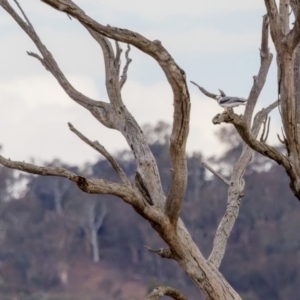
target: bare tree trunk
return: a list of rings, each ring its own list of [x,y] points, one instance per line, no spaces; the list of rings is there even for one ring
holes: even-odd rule
[[[107,215],[107,207],[103,204],[101,205],[101,209],[98,213],[98,202],[94,201],[89,202],[84,204],[81,215],[81,220],[82,226],[85,232],[92,254],[92,258],[95,263],[99,262],[100,253],[99,249],[98,238],[98,231],[103,224],[104,220]]]
[[[94,226],[91,228],[90,237],[90,242],[92,250],[93,261],[94,263],[98,263],[99,261],[99,248],[98,244],[97,231],[95,227]]]
[[[20,5],[15,1],[21,12],[21,18],[6,0],[0,0],[0,4],[14,19],[35,44],[41,54],[27,53],[38,60],[53,75],[64,90],[74,101],[89,111],[102,125],[119,131],[125,138],[135,157],[137,165],[135,182],[131,182],[117,162],[98,141],[93,142],[80,132],[70,123],[69,128],[84,142],[100,153],[107,159],[119,176],[121,183],[100,179],[89,179],[59,167],[42,167],[22,162],[13,161],[0,156],[0,165],[33,174],[64,177],[75,183],[83,192],[95,194],[110,194],[119,197],[129,204],[143,217],[148,221],[166,243],[168,248],[157,250],[149,250],[165,258],[174,259],[208,300],[237,300],[241,298],[221,274],[218,269],[225,253],[227,241],[238,215],[240,202],[243,195],[244,183],[243,176],[254,150],[259,152],[283,165],[291,179],[291,186],[296,196],[300,198],[300,166],[299,133],[296,112],[299,106],[296,102],[294,83],[296,76],[294,72],[295,61],[294,52],[300,40],[300,5],[294,1],[295,24],[293,30],[289,31],[289,0],[281,0],[279,13],[275,0],[265,0],[268,15],[263,18],[261,53],[261,66],[250,93],[244,116],[238,116],[231,110],[225,111],[214,118],[213,122],[217,124],[224,122],[233,124],[245,142],[242,155],[235,165],[229,180],[211,169],[214,174],[229,186],[227,207],[216,233],[212,252],[208,260],[204,258],[179,217],[183,200],[185,196],[188,176],[186,157],[186,144],[189,132],[190,110],[190,98],[185,74],[159,40],[152,41],[133,31],[102,25],[87,15],[72,0],[41,0],[46,4],[73,17],[85,27],[101,48],[105,63],[106,87],[109,103],[89,98],[78,91],[70,84],[50,52],[42,42]],[[126,82],[128,68],[131,61],[129,57],[130,44],[155,59],[163,71],[172,89],[174,110],[172,133],[170,143],[170,153],[172,164],[172,178],[169,192],[166,196],[163,192],[157,165],[150,148],[140,127],[125,105],[122,98],[122,88]],[[269,21],[272,37],[277,51],[279,75],[278,82],[280,99],[258,113],[253,120],[253,111],[265,82],[272,58],[268,48]],[[284,142],[288,151],[287,157],[266,143],[268,133],[267,116],[280,102],[282,107],[282,117],[285,133]],[[97,215],[95,202],[88,202],[82,214],[84,227],[89,236],[94,262],[99,261],[99,252],[97,233],[103,222],[106,213]],[[169,288],[162,288],[149,295],[147,299],[158,299],[163,295],[170,295],[175,299],[186,299],[180,293]],[[121,74],[121,48],[118,42],[128,43],[128,49],[125,54],[126,63]],[[217,100],[219,96],[210,93],[199,87],[204,94]],[[62,211],[59,194],[57,196],[57,212]],[[263,136],[257,140],[258,133],[263,123]],[[112,45],[110,39],[115,40],[115,51]]]
[[[70,187],[71,185],[71,183],[67,181],[61,186],[60,187],[59,182],[60,181],[56,180],[54,182],[54,189],[53,187],[54,195],[54,199],[55,209],[57,213],[61,215],[63,212],[62,202],[64,194],[65,194]]]

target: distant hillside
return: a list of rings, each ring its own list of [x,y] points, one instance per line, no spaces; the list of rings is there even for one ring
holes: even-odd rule
[[[0,299],[48,299],[77,300],[107,299],[126,300],[142,299],[149,290],[161,283],[177,287],[191,299],[199,299],[199,294],[193,284],[173,261],[163,259],[145,250],[145,245],[155,248],[163,247],[163,243],[147,222],[140,217],[134,210],[115,197],[103,195],[86,195],[75,186],[60,178],[27,176],[28,188],[18,199],[14,199],[11,187],[24,177],[15,178],[10,170],[0,168]],[[257,155],[245,175],[246,182],[245,195],[242,201],[240,214],[229,241],[226,254],[220,270],[244,300],[273,299],[300,299],[300,238],[299,234],[300,222],[300,204],[291,193],[286,173],[278,166]],[[181,216],[196,242],[205,255],[209,255],[215,231],[225,209],[227,197],[227,188],[222,182],[208,174],[201,164],[202,157],[200,153],[194,153],[188,157],[189,175],[188,188]],[[167,191],[170,180],[170,164],[168,146],[168,128],[167,124],[159,123],[155,128],[147,127],[145,129],[160,170],[164,190]],[[239,155],[241,148],[240,142],[233,132],[226,130],[219,135],[227,150],[221,157],[210,158],[210,162],[221,169],[224,174]],[[84,166],[63,166],[69,169],[98,178],[105,178],[116,181],[119,179],[107,162],[101,158],[96,164]],[[135,171],[135,163],[128,151],[117,154],[117,159],[129,176],[133,178]],[[93,263],[94,250],[91,244],[91,228],[98,225],[97,232],[100,261]],[[64,165],[57,160],[50,163],[54,165]]]

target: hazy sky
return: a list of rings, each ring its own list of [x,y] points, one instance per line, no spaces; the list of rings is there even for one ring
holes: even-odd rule
[[[175,59],[179,66],[186,71],[188,81],[193,80],[212,92],[217,92],[219,87],[229,95],[247,97],[253,82],[252,76],[257,74],[260,62],[259,51],[262,16],[266,13],[262,0],[191,0],[187,1],[103,0],[78,0],[74,2],[100,23],[135,30],[151,40],[159,39]],[[77,105],[67,96],[53,77],[38,61],[27,55],[26,51],[37,52],[35,46],[27,36],[4,10],[0,7],[0,143],[4,146],[2,154],[15,160],[28,160],[30,156],[46,162],[56,157],[68,163],[79,163],[96,160],[97,154],[69,131],[66,122],[70,122],[92,140],[98,140],[111,152],[127,147],[125,140],[117,131],[108,130],[93,118],[88,111]],[[108,101],[105,89],[103,61],[101,49],[78,22],[36,0],[19,0],[43,42],[49,49],[71,83],[81,92],[95,99]],[[128,73],[129,77],[123,92],[124,102],[140,124],[149,123],[154,124],[160,120],[171,122],[173,110],[171,90],[164,75],[155,61],[136,49],[132,49],[130,55],[133,60]],[[192,104],[191,119],[191,128],[188,143],[188,151],[202,151],[206,156],[220,152],[220,147],[213,133],[220,127],[212,126],[212,118],[223,109],[212,100],[201,95],[197,88],[189,83]],[[259,101],[259,109],[276,100],[276,73],[273,62],[267,83]],[[272,124],[271,141],[275,142],[275,137],[280,127],[276,111]],[[244,108],[235,110],[242,112]]]

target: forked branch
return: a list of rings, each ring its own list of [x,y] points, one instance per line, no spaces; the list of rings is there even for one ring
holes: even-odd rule
[[[253,150],[244,142],[242,154],[234,166],[229,182],[227,204],[225,213],[219,225],[214,239],[213,248],[208,260],[210,262],[218,269],[224,256],[227,243],[229,236],[237,218],[239,212],[240,202],[243,196],[244,184],[243,176],[248,165],[252,158]],[[268,27],[269,23],[268,16],[263,16],[262,31],[260,55],[261,63],[258,75],[254,77],[253,85],[250,92],[245,110],[244,116],[238,116],[233,113],[233,111],[226,111],[222,114],[217,115],[213,120],[213,124],[220,124],[217,122],[225,116],[233,116],[243,123],[244,128],[252,138],[257,135],[262,123],[267,116],[267,110],[259,114],[259,117],[254,118],[255,120],[253,124],[253,132],[250,131],[253,112],[257,101],[265,82],[272,59],[272,55],[269,51],[268,42]],[[193,82],[193,84],[197,85],[202,93],[211,98],[216,98],[216,95],[212,94]],[[216,173],[215,175],[220,178]]]
[[[285,166],[283,167],[290,170],[290,164],[287,158],[278,151],[278,150],[271,146],[259,142],[249,129],[243,118],[235,114],[230,112],[226,112],[221,115],[217,115],[213,120],[213,124],[228,123],[233,124],[244,141],[248,145],[254,150],[265,156],[270,158],[275,161],[279,164]]]
[[[158,169],[150,149],[140,127],[124,105],[121,96],[119,84],[119,65],[115,64],[121,52],[117,47],[117,58],[115,55],[109,40],[98,32],[89,27],[85,22],[81,22],[102,47],[106,68],[106,79],[108,95],[111,103],[107,103],[93,100],[83,95],[74,89],[67,80],[55,61],[51,54],[42,43],[31,24],[25,23],[9,4],[7,0],[0,0],[0,4],[16,21],[20,26],[29,36],[42,54],[41,58],[38,54],[28,53],[36,58],[50,71],[70,97],[90,111],[95,118],[107,127],[119,130],[125,137],[137,160],[138,170],[141,175],[154,202],[158,206],[163,207],[165,198],[161,185]],[[74,4],[77,13],[86,16],[82,10]],[[69,1],[56,1],[60,8],[62,4]]]
[[[272,38],[275,44],[275,47],[281,36],[280,27],[280,18],[276,2],[274,1],[276,0],[264,0],[270,22],[270,30]]]
[[[17,1],[15,1],[26,21],[25,23],[12,7],[7,0],[0,0],[0,4],[13,18],[17,23],[31,39],[39,50],[42,55],[42,58],[37,54],[30,52],[28,52],[29,55],[38,59],[48,71],[50,71],[56,79],[67,94],[76,102],[86,108],[90,108],[95,107],[95,110],[100,111],[100,116],[105,115],[107,118],[101,118],[102,123],[106,126],[110,128],[115,128],[110,120],[110,105],[104,102],[92,100],[79,92],[71,85],[63,73],[58,66],[55,60],[52,55],[45,46],[40,39],[29,20],[25,13]]]
[[[71,131],[75,133],[79,138],[94,149],[105,157],[120,177],[123,183],[127,185],[131,185],[131,184],[128,178],[122,169],[117,162],[105,148],[97,141],[93,142],[86,137],[80,132],[70,123],[68,123],[68,125]]]
[[[170,149],[173,172],[170,189],[165,206],[165,212],[173,225],[177,222],[181,208],[182,201],[185,195],[187,180],[187,174],[186,153],[185,151],[187,138],[189,130],[190,104],[189,94],[185,78],[185,72],[179,67],[171,56],[158,40],[151,41],[139,34],[129,30],[108,26],[104,26],[88,16],[75,4],[70,0],[43,0],[41,1],[55,8],[60,11],[65,12],[69,14],[90,29],[97,33],[109,38],[132,45],[154,58],[162,68],[170,84],[173,91],[174,105],[173,123],[170,146]]]
[[[103,179],[93,180],[80,176],[70,177],[83,191],[93,193],[106,193],[118,196],[126,202],[131,204],[137,212],[150,222],[152,226],[160,235],[169,246],[175,259],[203,293],[206,298],[213,299],[241,299],[220,273],[207,262],[193,241],[179,217],[182,201],[185,195],[187,180],[187,169],[185,148],[189,129],[190,99],[185,77],[185,73],[176,63],[172,57],[158,40],[151,41],[133,31],[107,26],[103,26],[88,16],[75,4],[70,0],[41,0],[54,8],[68,14],[76,19],[101,41],[101,45],[109,71],[106,78],[110,104],[92,100],[78,93],[68,82],[58,67],[51,54],[42,43],[32,28],[21,19],[11,8],[6,0],[0,0],[0,5],[4,7],[15,19],[36,44],[41,53],[40,59],[57,79],[67,93],[90,111],[105,126],[119,130],[125,137],[135,156],[137,163],[137,172],[140,176],[140,181],[150,195],[154,205],[147,205],[134,186],[109,182]],[[173,174],[169,193],[166,200],[162,189],[157,166],[142,131],[122,101],[120,90],[119,65],[115,63],[120,61],[120,51],[118,47],[115,55],[110,44],[109,38],[134,46],[155,59],[163,70],[173,91],[174,116],[170,146]],[[50,169],[16,162],[12,165],[5,159],[1,163],[9,167],[35,174],[59,176]],[[169,295],[175,299],[184,300],[187,299],[177,291],[169,288],[163,289],[163,295]],[[148,297],[155,297],[161,293],[155,292]]]
[[[127,186],[111,182],[102,179],[94,180],[88,179],[82,176],[77,175],[72,172],[60,167],[43,167],[28,163],[16,161],[14,161],[7,159],[0,155],[0,164],[6,167],[13,169],[22,171],[27,173],[45,176],[56,176],[68,179],[76,183],[81,190],[87,193],[96,194],[110,194],[118,196],[123,198],[124,196],[129,202],[133,202],[129,198],[132,193],[127,187]]]

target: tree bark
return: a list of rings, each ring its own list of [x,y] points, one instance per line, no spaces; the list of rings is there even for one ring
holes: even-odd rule
[[[224,255],[227,241],[237,216],[244,186],[243,176],[246,168],[252,157],[252,149],[271,157],[282,164],[293,175],[295,180],[299,178],[298,166],[291,168],[291,159],[296,160],[299,156],[299,151],[292,142],[297,138],[297,127],[293,126],[296,114],[287,112],[295,107],[295,98],[290,87],[290,79],[294,80],[293,62],[294,58],[292,49],[297,44],[300,27],[300,9],[296,9],[295,15],[297,16],[293,32],[287,33],[288,22],[282,23],[280,17],[286,21],[287,11],[284,0],[280,2],[282,6],[279,13],[274,0],[265,0],[271,26],[271,34],[278,51],[278,60],[283,69],[280,73],[280,92],[285,128],[287,136],[287,143],[291,153],[288,159],[275,149],[265,144],[265,138],[259,142],[256,138],[260,127],[270,111],[273,104],[258,115],[251,128],[254,107],[265,81],[272,57],[268,50],[268,18],[264,17],[263,24],[261,54],[261,67],[257,77],[255,77],[244,116],[240,117],[231,112],[224,113],[214,119],[214,123],[227,122],[234,124],[246,143],[240,159],[235,166],[229,182],[228,203],[226,211],[217,231],[211,256],[206,260],[192,239],[179,216],[187,185],[186,143],[189,131],[190,99],[185,74],[159,40],[152,41],[133,31],[102,25],[88,16],[72,0],[41,0],[46,4],[77,19],[88,31],[102,49],[105,64],[106,88],[110,103],[88,98],[73,87],[62,72],[52,55],[38,36],[29,20],[19,5],[23,18],[18,15],[6,0],[0,0],[0,5],[9,13],[36,45],[41,54],[27,53],[38,60],[55,78],[71,99],[90,111],[95,118],[106,127],[118,130],[124,136],[134,155],[137,163],[136,182],[132,183],[114,159],[99,142],[93,142],[76,129],[73,125],[69,124],[70,129],[82,140],[105,157],[119,175],[122,183],[110,182],[104,179],[90,179],[57,167],[42,167],[22,162],[13,161],[0,156],[0,163],[7,167],[38,175],[64,177],[77,184],[80,189],[86,193],[109,194],[120,197],[149,222],[167,244],[168,248],[154,252],[165,258],[174,259],[204,295],[207,300],[237,300],[241,298],[221,274],[218,269]],[[130,44],[155,59],[164,72],[173,92],[174,115],[170,147],[172,166],[172,178],[169,192],[166,197],[163,192],[157,165],[142,130],[123,102],[121,90],[126,81],[128,68],[130,63],[129,46],[125,55],[126,63],[122,73],[120,73],[120,64],[121,50],[118,42]],[[90,240],[94,261],[99,260],[99,251],[97,239],[97,231],[102,222],[95,222],[95,213],[94,208],[89,211]],[[183,295],[173,294],[174,299],[185,299]],[[116,46],[114,50],[109,39],[116,40]],[[286,47],[279,46],[284,38]],[[296,191],[300,187],[293,181]],[[205,92],[215,99],[216,95]],[[151,297],[158,297],[158,293],[154,293]],[[227,180],[223,178],[224,183],[228,184]],[[282,55],[289,52],[290,56]]]

